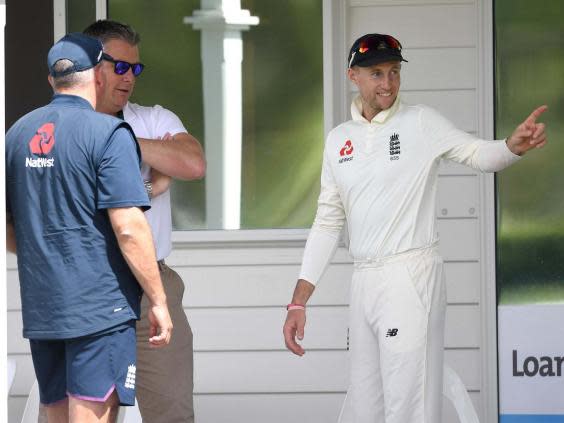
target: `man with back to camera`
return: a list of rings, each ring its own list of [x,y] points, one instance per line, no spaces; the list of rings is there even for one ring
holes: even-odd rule
[[[118,404],[134,405],[136,356],[135,321],[139,316],[141,286],[152,304],[149,315],[151,334],[146,340],[154,347],[163,346],[170,341],[172,326],[155,259],[150,229],[142,211],[150,205],[140,177],[139,149],[130,127],[121,120],[94,112],[103,45],[97,40],[79,33],[65,35],[48,53],[49,81],[55,93],[51,103],[20,118],[8,131],[6,140],[7,249],[17,253],[22,302],[23,336],[28,338],[38,383],[41,403],[46,405],[48,422],[113,422]]]
[[[535,122],[547,106],[538,107],[505,141],[485,141],[460,131],[433,109],[423,105],[407,106],[399,100],[401,62],[403,58],[399,41],[389,35],[367,34],[354,41],[348,57],[348,77],[358,88],[359,94],[351,106],[352,119],[336,127],[329,133],[325,146],[317,214],[306,244],[301,270],[284,327],[286,347],[300,357],[306,351],[295,341],[304,339],[305,306],[336,249],[341,229],[346,218],[350,237],[350,250],[354,263],[349,311],[350,343],[350,383],[339,423],[437,423],[441,421],[442,403],[444,322],[446,305],[442,258],[438,254],[434,215],[439,159],[451,160],[484,172],[496,172],[508,166],[529,150],[546,145],[545,124]]]
[[[193,367],[192,332],[182,305],[184,283],[178,274],[163,262],[172,250],[171,235],[172,231],[170,195],[168,188],[171,178],[186,180],[201,179],[204,175],[206,166],[203,151],[198,141],[187,132],[179,118],[172,112],[159,106],[145,107],[129,102],[137,78],[143,69],[139,56],[139,35],[131,26],[110,20],[99,20],[85,29],[85,33],[98,39],[105,45],[101,72],[106,83],[98,93],[97,111],[120,117],[130,124],[139,141],[142,154],[142,175],[151,197],[151,209],[146,214],[153,232],[161,276],[168,301],[175,330],[175,336],[169,345],[157,351],[146,347],[143,341],[149,328],[142,320],[138,325],[137,399],[143,419],[152,423],[194,422],[193,395]],[[142,317],[147,309],[147,299],[142,299]]]

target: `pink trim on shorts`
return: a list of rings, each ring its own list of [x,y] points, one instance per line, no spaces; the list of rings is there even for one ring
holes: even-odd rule
[[[106,402],[106,401],[115,389],[115,384],[111,386],[109,390],[103,398],[78,395],[73,394],[67,391],[67,395],[68,395],[81,400],[99,402]]]

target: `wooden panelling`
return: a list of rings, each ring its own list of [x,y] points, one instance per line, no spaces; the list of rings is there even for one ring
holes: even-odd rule
[[[424,104],[436,109],[448,119],[458,128],[467,132],[475,132],[477,128],[476,97],[476,93],[474,89],[435,91],[409,91],[402,88],[401,95],[402,100],[411,105]]]
[[[284,307],[243,307],[239,308],[209,308],[185,309],[194,334],[194,350],[199,351],[262,351],[285,350],[282,334],[282,327],[286,314]],[[348,306],[310,306],[308,310],[308,319],[304,341],[304,348],[319,350],[343,350],[347,348]],[[451,305],[447,307],[446,322],[445,346],[452,348],[479,348],[479,305],[467,305]],[[8,336],[11,341],[9,347],[11,354],[29,354],[29,342],[21,336],[21,314],[17,312],[8,312]]]
[[[472,218],[470,219],[438,219],[438,231],[440,239],[439,248],[441,255],[448,261],[478,261],[480,251],[479,238],[479,227],[477,219]]]
[[[447,300],[449,304],[472,303],[476,304],[480,302],[480,262],[449,262],[445,263],[445,272],[447,284]]]
[[[402,89],[407,91],[418,90],[449,90],[476,89],[476,76],[477,60],[476,49],[472,47],[461,47],[458,48],[404,49],[404,56],[409,62],[402,67]]]
[[[366,33],[380,33],[393,35],[400,41],[405,49],[436,47],[474,47],[476,43],[475,29],[476,25],[476,7],[472,4],[445,4],[441,5],[409,5],[399,8],[395,6],[379,6],[356,8],[350,8],[349,23],[351,31],[349,35],[349,46],[359,37]]]
[[[10,396],[8,399],[8,423],[19,423],[23,414],[27,400],[27,394],[24,396]]]
[[[311,423],[319,423],[336,422],[345,396],[341,391],[337,393],[274,393],[230,394],[195,394],[194,399],[195,410],[199,423],[285,423],[289,420],[301,421]],[[9,414],[8,422],[19,422],[27,400],[27,396],[10,396],[8,403]],[[444,402],[443,422],[448,423],[457,422],[458,417],[451,403],[445,397]],[[480,410],[480,396],[478,392],[469,392],[470,397],[476,409]]]
[[[282,334],[282,326],[287,313],[282,307],[274,308],[207,309],[187,310],[194,334],[194,350],[216,351],[229,350],[285,350]],[[303,348],[315,350],[329,350],[338,349],[342,350],[347,349],[348,307],[309,307]],[[459,348],[479,348],[479,307],[475,305],[457,305],[447,307],[445,342],[446,347]]]
[[[251,306],[282,306],[289,302],[297,279],[300,267],[299,262],[291,265],[225,266],[206,266],[180,267],[176,269],[183,277],[188,286],[184,301],[185,306],[199,307],[212,306],[230,307]],[[331,264],[311,299],[310,305],[347,304],[349,288],[352,271],[352,264]],[[234,283],[233,277],[236,273],[240,283]]]
[[[291,421],[330,423],[336,422],[345,397],[345,393],[305,393],[299,394],[284,393],[280,394],[222,394],[196,395],[194,401],[199,423],[219,423],[234,422],[257,423],[284,423]],[[443,423],[451,423],[458,422],[458,418],[452,405],[445,399],[443,418]],[[475,392],[470,392],[470,397],[474,403],[476,408],[479,408],[479,394]]]
[[[276,394],[254,395],[245,394],[207,395],[196,395],[195,400],[195,407],[199,423],[243,422],[248,423],[285,423],[292,421],[308,423],[315,422],[336,422],[345,396],[344,393],[320,393],[298,394],[287,393],[289,394]]]
[[[444,176],[439,178],[436,215],[442,218],[475,218],[478,214],[478,178],[475,176]]]
[[[31,355],[29,354],[11,354],[9,351],[8,357],[15,360],[17,365],[16,372],[16,376],[10,392],[11,395],[20,395],[27,396],[35,379],[35,375],[32,362]]]
[[[195,368],[199,370],[195,375],[195,392],[200,393],[269,392],[342,392],[346,391],[348,362],[346,351],[309,351],[302,358],[285,351],[266,352],[201,352],[195,354]],[[468,390],[479,390],[480,382],[479,349],[465,349],[463,350],[445,350],[445,361],[458,373]]]

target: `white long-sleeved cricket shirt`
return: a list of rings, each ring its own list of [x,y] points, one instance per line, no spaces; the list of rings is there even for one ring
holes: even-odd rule
[[[412,249],[425,247],[437,241],[435,222],[435,209],[439,163],[441,159],[451,160],[484,172],[496,172],[508,166],[521,158],[508,150],[505,140],[485,141],[459,130],[435,110],[425,105],[410,106],[400,102],[399,97],[391,108],[381,112],[369,122],[362,115],[361,101],[358,96],[351,106],[352,119],[334,128],[329,134],[325,144],[318,209],[305,249],[300,277],[314,284],[318,282],[332,257],[337,245],[341,229],[346,218],[350,240],[350,252],[354,260],[368,260],[392,255]]]

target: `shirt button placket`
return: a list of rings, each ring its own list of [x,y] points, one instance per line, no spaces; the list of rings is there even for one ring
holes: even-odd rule
[[[374,145],[376,138],[376,126],[373,124],[369,124],[368,126],[367,124],[366,137],[366,151],[369,153],[373,152],[375,147]]]

